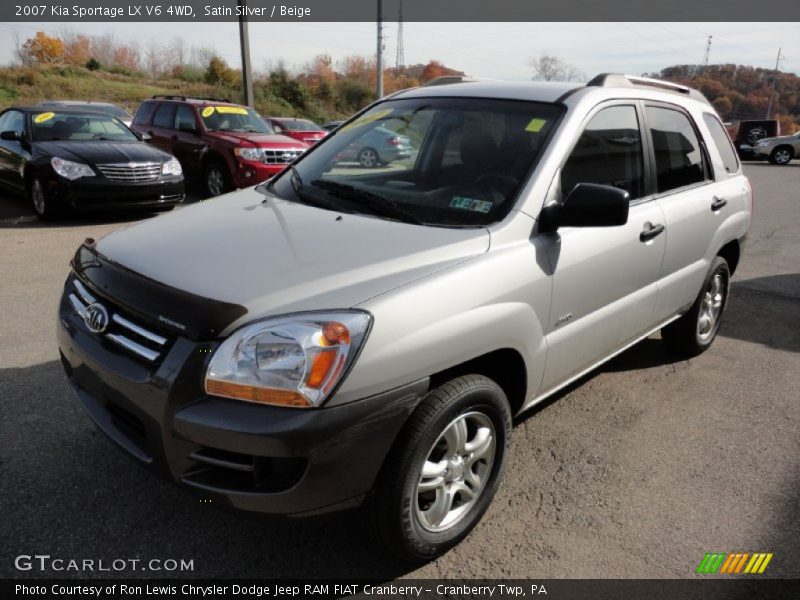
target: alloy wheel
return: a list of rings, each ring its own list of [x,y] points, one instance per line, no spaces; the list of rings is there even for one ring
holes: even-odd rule
[[[377,153],[373,150],[369,148],[365,148],[359,155],[359,162],[361,166],[367,168],[371,168],[377,165],[378,159]]]
[[[462,520],[479,499],[489,477],[496,455],[496,433],[491,419],[481,412],[473,411],[457,416],[443,431],[435,442],[423,464],[416,488],[416,500],[415,515],[420,525],[430,532],[440,532],[450,528]]]
[[[209,193],[213,196],[217,196],[221,195],[224,188],[225,182],[224,177],[220,169],[216,168],[213,168],[209,170],[207,177],[207,188]]]
[[[787,164],[791,159],[791,153],[785,149],[777,150],[774,157],[776,163],[781,164]]]
[[[32,184],[31,195],[32,200],[35,211],[40,215],[44,214],[46,209],[45,204],[45,198],[41,183],[38,179],[35,179]]]
[[[698,315],[697,328],[697,334],[700,340],[705,341],[715,333],[724,302],[726,292],[724,278],[721,273],[716,273],[711,279],[702,299]]]

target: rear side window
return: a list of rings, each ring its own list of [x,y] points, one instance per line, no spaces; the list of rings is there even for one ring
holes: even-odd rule
[[[646,117],[652,138],[655,157],[658,192],[664,192],[700,183],[706,180],[706,172],[702,148],[694,128],[688,116],[680,111],[660,107],[646,106]]]
[[[153,122],[153,127],[166,128],[172,128],[173,117],[175,110],[175,105],[165,103],[160,105],[156,111]]]
[[[152,119],[153,114],[156,108],[157,104],[153,102],[144,102],[139,108],[134,119],[134,123],[138,125],[145,125],[150,123]]]
[[[708,113],[704,113],[703,118],[711,134],[713,141],[720,153],[725,168],[728,173],[736,173],[739,169],[739,164],[737,156],[729,136],[721,123],[715,116]]]
[[[626,190],[632,200],[643,197],[643,155],[639,123],[635,107],[627,105],[604,108],[593,117],[581,135],[562,170],[562,191],[566,196],[578,183],[591,183],[607,185]]]

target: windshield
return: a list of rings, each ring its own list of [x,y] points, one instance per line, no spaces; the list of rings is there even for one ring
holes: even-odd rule
[[[56,110],[37,113],[31,115],[32,130],[32,140],[37,141],[101,141],[132,142],[140,140],[124,124],[109,115],[74,112],[60,112]]]
[[[555,105],[522,101],[461,98],[422,98],[383,102],[337,130],[291,169],[273,180],[268,189],[281,197],[341,211],[361,213],[431,225],[450,226],[482,226],[500,220],[511,210],[518,192],[538,158],[563,109]]]
[[[282,128],[292,131],[322,131],[322,129],[314,123],[307,120],[300,119],[296,120],[275,120]]]
[[[120,107],[113,105],[95,105],[93,109],[98,110],[110,115],[118,118],[122,120],[125,119],[131,119],[132,115],[125,110]]]
[[[207,130],[214,131],[246,132],[268,134],[273,134],[274,130],[256,113],[251,109],[238,106],[207,106],[200,110],[202,119]]]

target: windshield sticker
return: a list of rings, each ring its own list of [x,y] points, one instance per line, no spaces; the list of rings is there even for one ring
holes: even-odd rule
[[[44,123],[54,118],[56,113],[50,112],[45,112],[47,113],[42,113],[38,115],[34,118],[34,123],[39,124]]]
[[[450,207],[482,213],[488,213],[493,208],[493,202],[479,200],[466,197],[454,196],[450,203]]]
[[[538,118],[533,118],[528,124],[524,130],[533,133],[539,133],[546,124],[548,122],[544,119]]]
[[[204,108],[201,114],[204,118],[210,117],[214,112],[214,107],[208,106],[208,107]]]
[[[374,113],[363,116],[342,128],[338,131],[346,131],[351,129],[358,128],[373,122],[380,120],[392,113],[394,109],[385,109]]]
[[[212,112],[207,115],[205,113],[205,109],[203,112],[203,116],[209,116],[215,111],[221,114],[230,114],[247,115],[249,114],[247,110],[241,107],[231,106],[218,106],[216,107],[210,107]]]

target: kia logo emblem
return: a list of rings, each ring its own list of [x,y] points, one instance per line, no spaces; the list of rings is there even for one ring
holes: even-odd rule
[[[83,317],[85,324],[89,330],[95,333],[101,333],[105,331],[109,322],[108,312],[104,306],[98,303],[95,303],[88,306],[85,310]]]

